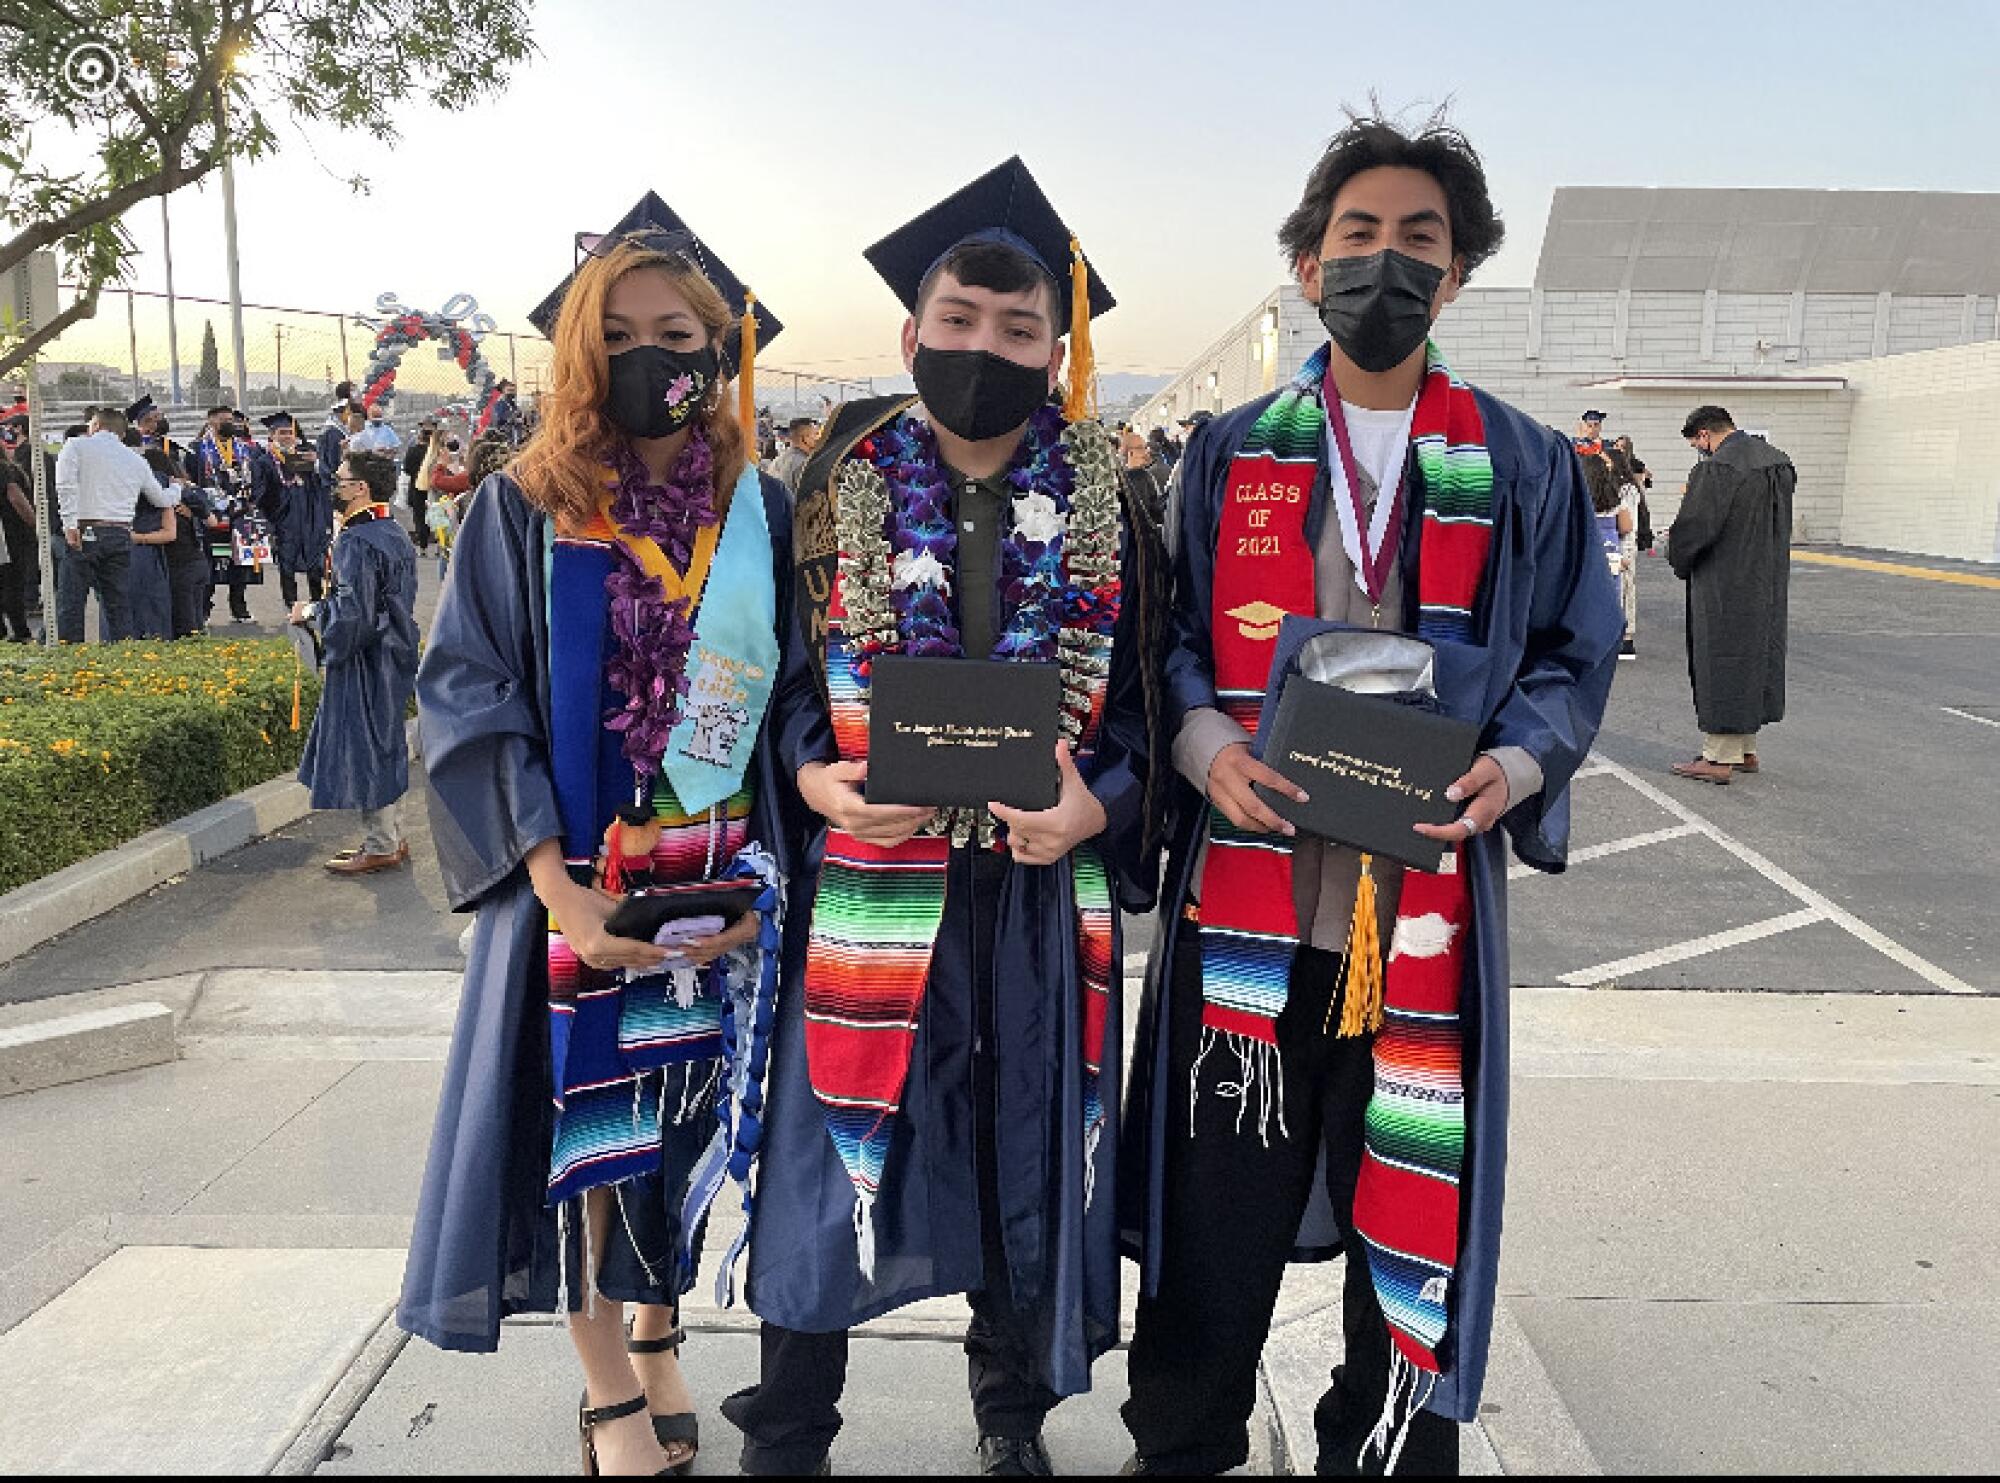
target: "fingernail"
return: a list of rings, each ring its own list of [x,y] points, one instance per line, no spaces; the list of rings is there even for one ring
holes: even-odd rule
[[[1448,801],[1456,803],[1462,800],[1464,796],[1463,791],[1455,784],[1447,788],[1444,795]]]
[[[1297,831],[1295,826],[1288,822],[1283,825],[1283,833],[1288,837],[1292,837],[1296,836]]]

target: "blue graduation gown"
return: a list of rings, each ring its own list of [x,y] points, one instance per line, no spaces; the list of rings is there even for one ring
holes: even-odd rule
[[[1481,747],[1520,746],[1540,763],[1545,787],[1470,845],[1476,948],[1463,1008],[1467,1146],[1461,1189],[1460,1254],[1446,1364],[1428,1408],[1463,1423],[1473,1420],[1483,1387],[1498,1268],[1506,1157],[1509,974],[1506,923],[1508,851],[1536,869],[1559,874],[1567,865],[1570,778],[1589,752],[1607,701],[1623,629],[1614,583],[1608,582],[1589,500],[1570,441],[1484,393],[1475,391],[1493,466],[1495,524],[1475,620],[1479,642],[1437,644],[1435,675],[1440,700],[1451,713],[1482,727]],[[1206,803],[1185,780],[1178,782],[1161,932],[1152,953],[1133,1056],[1121,1185],[1121,1223],[1149,1294],[1158,1290],[1165,1155],[1170,1119],[1185,1129],[1187,1087],[1170,1085],[1165,992],[1206,822]],[[1170,514],[1176,597],[1169,641],[1165,735],[1174,736],[1189,710],[1215,706],[1211,627],[1213,565],[1228,461],[1272,398],[1267,396],[1212,421],[1192,439],[1185,454],[1179,507]],[[1339,1244],[1322,1190],[1301,1234],[1299,1250],[1327,1256]],[[1400,549],[1406,628],[1415,632],[1419,542],[1406,539]],[[1307,513],[1306,536],[1314,542],[1332,512],[1323,460]],[[1418,530],[1425,494],[1417,462],[1409,459],[1407,530]]]
[[[408,753],[404,723],[415,680],[420,645],[413,610],[416,588],[416,556],[409,538],[392,519],[375,519],[347,527],[334,547],[334,587],[322,604],[319,628],[325,664],[321,699],[302,756],[298,779],[309,787],[314,809],[378,809],[402,797],[408,788]]]
[[[991,939],[976,941],[965,850],[955,851],[901,1111],[896,1116],[875,1209],[876,1280],[861,1275],[854,1224],[855,1195],[811,1086],[804,1040],[805,932],[788,939],[767,1105],[765,1144],[749,1256],[748,1305],[766,1321],[804,1332],[840,1331],[925,1298],[974,1291],[984,1286],[972,1079],[973,975],[987,972],[994,985],[998,1214],[1013,1301],[1029,1328],[1039,1380],[1061,1396],[1088,1391],[1090,1363],[1117,1342],[1120,1294],[1115,1173],[1123,1027],[1116,977],[1123,955],[1114,912],[1113,971],[1100,1090],[1108,1121],[1096,1157],[1094,1198],[1085,1206],[1081,993],[1072,866],[1005,866]],[[1108,814],[1108,828],[1097,841],[1118,900],[1150,900],[1154,887],[1141,860],[1146,740],[1136,612],[1121,613],[1103,728],[1085,777]],[[777,741],[786,771],[837,755],[822,694],[813,678],[806,702],[789,715]],[[816,817],[811,852],[794,884],[799,921],[809,920],[824,836]]]
[[[282,572],[303,573],[320,568],[332,539],[333,509],[330,480],[318,465],[304,475],[288,476],[277,453],[261,448],[254,466],[259,507],[271,524],[273,559]]]
[[[400,1327],[445,1349],[494,1350],[502,1317],[558,1306],[558,1220],[546,1201],[552,1127],[547,998],[547,920],[522,863],[534,844],[564,834],[552,771],[545,549],[548,521],[505,475],[493,475],[470,498],[417,680],[434,838],[452,910],[477,912],[459,1014],[434,1125],[397,1318]],[[750,768],[756,798],[749,831],[792,877],[805,828],[792,777],[775,764],[774,732],[810,678],[792,615],[791,505],[782,484],[762,478],[785,655]],[[796,892],[787,897],[787,939],[804,934]],[[624,1285],[607,1269],[599,1284],[610,1295]]]

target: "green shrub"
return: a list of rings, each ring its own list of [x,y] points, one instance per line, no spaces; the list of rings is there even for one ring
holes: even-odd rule
[[[0,652],[0,892],[32,881],[297,767],[319,693],[319,681],[307,674],[300,687],[299,728],[291,729],[296,659],[284,640],[234,641],[203,638]]]

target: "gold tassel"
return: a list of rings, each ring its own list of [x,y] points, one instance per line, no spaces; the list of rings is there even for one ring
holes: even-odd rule
[[[739,421],[746,438],[752,440],[751,454],[753,463],[756,452],[754,441],[756,434],[756,405],[754,383],[754,369],[757,344],[757,330],[754,312],[755,295],[746,289],[738,373]]]
[[[1381,955],[1376,885],[1372,872],[1372,857],[1364,853],[1360,858],[1361,873],[1347,947],[1347,964],[1338,1036],[1351,1038],[1380,1029],[1383,1023],[1384,972]]]
[[[1091,320],[1089,296],[1089,267],[1076,238],[1069,240],[1072,257],[1072,319],[1068,358],[1068,385],[1064,408],[1066,418],[1072,422],[1096,418],[1096,371],[1091,340]]]
[[[295,672],[290,723],[290,730],[295,733],[301,729],[302,701],[302,659],[295,651]]]

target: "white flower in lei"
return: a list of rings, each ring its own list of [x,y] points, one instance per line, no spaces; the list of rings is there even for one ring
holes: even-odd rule
[[[930,551],[897,553],[893,559],[893,585],[898,591],[918,586],[934,587],[944,592],[950,592],[950,571]]]
[[[1050,495],[1032,492],[1013,501],[1017,535],[1026,542],[1047,544],[1064,534],[1067,524]]]

